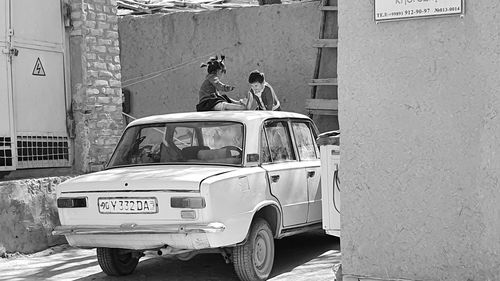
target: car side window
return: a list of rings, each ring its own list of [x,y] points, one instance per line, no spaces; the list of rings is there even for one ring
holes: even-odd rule
[[[271,122],[266,122],[264,128],[272,162],[278,162],[291,160],[295,160],[296,158],[293,150],[289,132],[287,122],[283,121],[269,121]]]
[[[187,147],[193,146],[197,146],[198,144],[197,139],[195,136],[195,132],[194,128],[182,127],[176,127],[174,131],[173,137],[173,141],[176,146],[180,149]]]
[[[243,133],[241,129],[241,125],[237,124],[228,124],[223,126],[202,128],[201,133],[204,144],[212,149],[218,149],[223,147],[234,146],[242,149],[243,144],[242,143],[243,137]]]
[[[301,122],[295,121],[291,123],[294,137],[296,143],[299,156],[300,160],[313,160],[318,159],[315,143],[313,137],[313,133],[310,127],[306,122]]]
[[[269,149],[269,148],[264,130],[262,130],[261,133],[261,153],[260,158],[263,164],[264,163],[269,163],[272,161],[271,156]]]

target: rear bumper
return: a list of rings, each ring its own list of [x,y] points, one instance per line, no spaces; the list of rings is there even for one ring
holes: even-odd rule
[[[187,224],[183,225],[177,224],[151,225],[123,224],[119,226],[99,225],[81,225],[57,226],[52,233],[52,235],[78,235],[101,234],[172,234],[195,233],[214,233],[223,232],[226,228],[224,224],[216,222],[206,224]]]

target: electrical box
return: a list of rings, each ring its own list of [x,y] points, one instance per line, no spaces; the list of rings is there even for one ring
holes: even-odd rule
[[[320,147],[321,171],[321,183],[322,205],[322,216],[323,228],[327,234],[340,237],[341,228],[340,225],[340,182],[339,176],[340,156],[340,131],[331,131],[319,135],[317,143]]]
[[[64,167],[70,166],[71,152],[66,123],[66,114],[68,106],[67,89],[68,68],[66,64],[66,34],[64,26],[61,0],[0,0],[0,162],[0,171],[28,168]]]

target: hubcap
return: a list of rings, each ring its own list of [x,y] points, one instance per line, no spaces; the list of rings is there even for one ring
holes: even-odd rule
[[[126,264],[130,262],[132,258],[132,254],[131,253],[123,252],[119,251],[117,254],[117,257],[119,261],[123,264]]]
[[[254,262],[256,267],[260,270],[261,270],[266,267],[266,264],[268,259],[267,254],[268,256],[268,251],[269,245],[267,240],[265,234],[259,233],[256,238],[255,243]]]

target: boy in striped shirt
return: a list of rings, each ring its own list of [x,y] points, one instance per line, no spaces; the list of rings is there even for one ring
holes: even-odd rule
[[[251,87],[248,93],[247,103],[246,108],[250,110],[268,110],[279,111],[281,110],[280,103],[273,89],[270,84],[265,81],[264,73],[259,72],[258,70],[255,70],[250,73],[248,82],[250,83]]]

